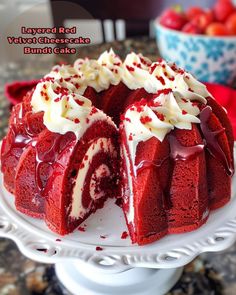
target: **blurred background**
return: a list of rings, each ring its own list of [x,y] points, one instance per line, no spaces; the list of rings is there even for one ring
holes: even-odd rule
[[[64,1],[42,0],[0,0],[0,21],[1,33],[0,62],[3,63],[21,58],[28,58],[22,54],[22,50],[19,50],[21,46],[9,46],[6,36],[20,36],[20,30],[21,26],[32,27],[52,27],[59,22],[58,20],[66,26],[77,26],[78,30],[75,36],[86,36],[91,38],[92,44],[99,44],[116,40],[123,40],[127,37],[146,35],[154,38],[154,32],[153,21],[163,10],[171,5],[178,4],[182,5],[184,9],[194,5],[205,7],[211,7],[215,0],[193,0],[189,1],[185,0],[180,1],[174,0],[153,0],[145,1],[145,7],[143,1],[139,0],[135,1],[135,5],[130,1],[117,1],[117,9],[112,1]],[[126,22],[123,18],[122,17],[126,18]],[[100,10],[96,7],[99,6]]]

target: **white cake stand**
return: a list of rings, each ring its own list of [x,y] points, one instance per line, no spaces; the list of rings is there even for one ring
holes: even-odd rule
[[[0,180],[0,236],[14,240],[23,254],[31,259],[46,263],[55,263],[57,275],[63,284],[74,294],[92,295],[99,294],[139,294],[154,295],[166,293],[178,280],[181,275],[183,266],[190,262],[202,252],[223,250],[232,245],[236,239],[236,177],[234,175],[232,199],[229,204],[211,213],[208,222],[197,230],[189,233],[167,236],[159,241],[146,246],[132,245],[129,238],[121,239],[122,232],[127,230],[121,209],[115,205],[113,200],[109,200],[104,207],[86,221],[82,226],[86,231],[76,231],[72,234],[62,237],[56,235],[47,228],[43,221],[30,218],[16,211],[14,205],[14,197],[7,192],[3,187],[1,175]],[[236,147],[234,151],[236,157]]]

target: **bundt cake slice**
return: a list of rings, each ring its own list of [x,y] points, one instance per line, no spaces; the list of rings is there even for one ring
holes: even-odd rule
[[[63,235],[71,232],[91,214],[99,208],[103,207],[105,200],[109,197],[115,196],[118,192],[117,179],[118,179],[117,170],[119,163],[118,157],[119,153],[117,146],[117,129],[110,121],[104,120],[100,120],[90,126],[85,132],[78,142],[67,147],[63,153],[59,155],[57,159],[52,166],[52,173],[46,186],[44,194],[46,200],[45,209],[45,219],[47,224],[53,231]]]
[[[102,207],[108,197],[114,196],[117,187],[117,169],[119,163],[118,133],[117,128],[110,118],[92,105],[91,101],[78,94],[67,93],[63,95],[60,99],[54,98],[46,100],[37,96],[32,99],[32,104],[35,114],[44,111],[44,121],[47,126],[31,143],[24,151],[17,167],[15,185],[15,203],[18,210],[33,217],[44,218],[49,227],[54,231],[62,235],[72,231],[86,218],[98,208]],[[46,94],[50,91],[50,82],[45,89],[44,82],[36,88],[44,87]]]
[[[167,206],[165,198],[165,193],[163,189],[168,184],[169,166],[169,162],[166,160],[169,154],[169,145],[166,139],[162,142],[153,137],[144,142],[140,142],[137,147],[137,155],[135,161],[135,165],[134,167],[130,157],[128,146],[125,142],[127,141],[122,130],[122,137],[123,147],[122,151],[123,173],[123,208],[132,241],[141,245],[149,243],[161,238],[168,233],[168,217],[165,208]]]

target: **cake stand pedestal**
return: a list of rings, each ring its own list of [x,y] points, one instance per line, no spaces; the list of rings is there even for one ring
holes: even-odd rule
[[[164,294],[172,288],[179,279],[183,271],[183,267],[172,269],[164,269],[164,270],[152,268],[142,268],[138,267],[116,273],[104,272],[79,261],[75,260],[75,261],[56,263],[55,267],[58,278],[68,290],[74,294],[84,294],[89,295],[100,294],[110,294],[118,295],[122,294],[133,295],[139,294],[141,295]]]
[[[49,230],[43,221],[28,217],[16,211],[14,204],[14,197],[5,190],[2,181],[2,175],[0,175],[0,236],[14,240],[22,253],[33,260],[46,263],[55,263],[56,270],[59,280],[74,294],[83,295],[128,294],[151,295],[164,294],[176,283],[181,275],[183,266],[190,262],[201,253],[206,252],[221,251],[231,246],[236,241],[236,176],[233,177],[232,194],[232,199],[226,206],[211,213],[206,224],[197,230],[189,233],[174,235],[169,235],[157,242],[144,246],[132,245],[130,239],[122,239],[122,233],[127,230],[121,209],[114,204],[114,200],[108,200],[103,208],[90,217],[73,233],[64,237],[60,237]]]

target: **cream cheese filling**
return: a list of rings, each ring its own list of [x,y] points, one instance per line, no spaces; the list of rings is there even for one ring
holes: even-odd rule
[[[84,190],[84,186],[86,179],[87,174],[91,164],[94,156],[95,156],[100,152],[108,153],[114,157],[116,157],[116,151],[114,146],[110,138],[99,138],[93,142],[88,149],[81,163],[82,163],[76,178],[75,183],[73,190],[72,197],[72,202],[71,211],[69,216],[76,219],[79,218],[83,218],[85,214],[89,212],[90,208],[84,208],[82,201],[83,194]],[[92,189],[90,191],[90,195],[91,199],[99,198]],[[103,167],[99,166],[98,168],[99,170],[94,172],[91,179],[93,178],[96,173],[98,174],[103,172]],[[90,181],[90,190],[91,188],[91,180]],[[106,172],[108,173],[109,168]],[[100,198],[102,196],[102,192],[101,194]]]

